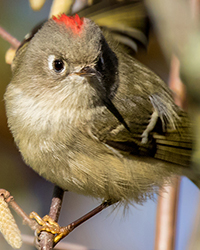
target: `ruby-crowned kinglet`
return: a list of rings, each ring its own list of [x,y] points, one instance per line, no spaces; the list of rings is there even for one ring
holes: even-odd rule
[[[126,202],[134,201],[141,202],[158,190],[159,187],[168,182],[172,174],[182,173],[180,166],[189,167],[192,143],[189,120],[186,114],[175,105],[171,92],[163,81],[151,71],[132,57],[123,52],[111,35],[103,30],[92,21],[86,18],[70,17],[63,14],[47,21],[31,39],[20,47],[12,65],[12,79],[5,92],[5,100],[8,123],[17,145],[26,163],[42,176],[48,180],[67,190],[107,200]]]

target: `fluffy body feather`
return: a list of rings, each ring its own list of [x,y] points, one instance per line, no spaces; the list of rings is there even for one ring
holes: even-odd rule
[[[121,51],[112,38],[103,33],[98,26],[84,17],[80,36],[76,36],[70,28],[52,20],[47,21],[29,42],[20,48],[12,65],[13,76],[5,94],[5,100],[9,126],[13,134],[16,143],[26,163],[46,179],[67,190],[103,199],[111,199],[115,201],[129,202],[133,200],[140,203],[153,194],[160,187],[167,183],[173,173],[181,173],[180,167],[166,162],[176,163],[185,167],[189,167],[192,142],[189,121],[186,114],[175,105],[170,91],[162,80],[151,71],[131,57]],[[108,99],[121,114],[130,131],[111,113],[106,104]],[[62,60],[65,66],[63,71],[55,72],[49,64],[54,57]],[[185,159],[181,159],[184,153]],[[169,150],[173,151],[174,157]]]

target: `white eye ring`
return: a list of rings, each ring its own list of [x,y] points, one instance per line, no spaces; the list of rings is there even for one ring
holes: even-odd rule
[[[63,73],[66,69],[66,64],[64,60],[59,58],[55,58],[57,57],[53,55],[50,55],[48,58],[48,66],[50,70],[53,70],[57,73]]]

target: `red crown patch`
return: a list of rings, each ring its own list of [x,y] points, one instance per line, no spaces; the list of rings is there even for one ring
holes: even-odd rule
[[[52,17],[53,20],[58,23],[62,23],[66,25],[66,27],[72,28],[71,29],[73,32],[78,34],[81,31],[83,22],[83,18],[80,18],[77,13],[75,16],[68,16],[64,14],[61,14],[61,15],[57,17],[55,16]]]

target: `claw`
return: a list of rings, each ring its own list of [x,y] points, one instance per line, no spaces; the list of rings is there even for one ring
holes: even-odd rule
[[[55,235],[54,239],[54,243],[57,243],[71,231],[66,227],[60,227],[58,223],[53,220],[52,218],[47,215],[46,215],[42,218],[35,212],[31,212],[29,216],[31,219],[35,219],[37,222],[41,227],[38,227],[36,231],[36,232],[38,236],[41,232],[41,231],[45,231],[53,234],[54,235]]]

